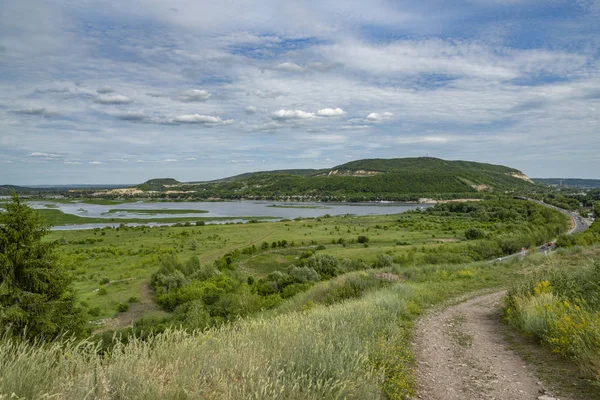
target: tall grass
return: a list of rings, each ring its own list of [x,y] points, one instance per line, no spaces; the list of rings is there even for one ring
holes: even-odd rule
[[[600,383],[600,257],[592,264],[593,259],[589,258],[576,268],[570,268],[564,266],[550,268],[533,276],[510,289],[507,296],[505,310],[507,320],[513,325],[530,334],[549,347],[554,351],[572,360],[584,374]],[[582,249],[574,249],[574,255],[582,254]]]
[[[99,345],[88,341],[78,342],[66,340],[52,344],[27,343],[6,337],[0,339],[0,395],[12,395],[29,399],[45,398],[76,399],[309,399],[407,399],[414,395],[413,359],[411,354],[410,337],[412,323],[426,306],[472,290],[502,285],[516,278],[523,268],[528,268],[537,262],[515,260],[499,264],[438,265],[424,268],[395,266],[370,272],[357,272],[322,283],[290,300],[289,309],[241,320],[204,331],[189,332],[173,329],[143,340],[133,338],[124,344],[116,340],[108,353],[99,353]],[[401,276],[403,280],[380,289],[377,274],[386,271]],[[332,304],[334,298],[343,301]],[[312,300],[313,306],[304,307]]]
[[[410,358],[407,351],[405,327],[401,321],[412,319],[411,307],[406,304],[412,290],[402,284],[355,301],[267,318],[252,319],[206,331],[187,334],[182,331],[172,330],[144,341],[133,340],[123,345],[117,343],[104,358],[97,355],[98,348],[90,343],[68,341],[62,344],[32,345],[5,338],[0,341],[0,393],[32,398],[57,395],[66,399],[100,398],[147,399],[195,398],[218,399],[264,398],[307,399],[341,398],[372,399],[383,398],[386,391],[393,395],[392,389],[405,391],[398,398],[410,392]],[[390,371],[402,376],[405,381],[398,383],[398,376],[391,376]],[[396,379],[395,384],[388,384],[385,380]]]

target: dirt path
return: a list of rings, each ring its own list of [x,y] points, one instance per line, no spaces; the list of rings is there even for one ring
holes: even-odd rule
[[[512,400],[538,399],[549,400],[553,398],[534,375],[533,368],[527,365],[519,356],[509,349],[505,341],[505,333],[508,327],[501,323],[501,299],[505,292],[498,292],[474,298],[426,316],[416,325],[415,346],[417,362],[417,398],[431,400],[437,399],[452,400],[481,399]]]
[[[140,285],[140,292],[139,301],[131,304],[128,310],[118,314],[113,318],[106,321],[103,326],[93,332],[94,334],[101,333],[105,331],[123,328],[130,326],[138,319],[151,312],[161,312],[160,307],[153,301],[153,294],[148,282],[145,282]]]

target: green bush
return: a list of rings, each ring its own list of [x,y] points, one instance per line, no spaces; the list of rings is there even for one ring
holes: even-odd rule
[[[129,310],[129,304],[127,303],[119,303],[117,306],[117,311],[120,312],[125,312]]]

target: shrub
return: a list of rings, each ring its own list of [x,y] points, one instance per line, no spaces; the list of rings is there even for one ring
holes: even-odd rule
[[[119,303],[117,306],[117,311],[120,312],[124,312],[128,311],[129,307],[129,304],[127,303]]]
[[[464,235],[467,240],[475,240],[480,239],[484,237],[484,233],[480,229],[471,227],[466,230],[465,229]]]
[[[357,242],[363,244],[363,243],[367,243],[369,242],[369,238],[366,236],[362,236],[362,235],[357,237]]]

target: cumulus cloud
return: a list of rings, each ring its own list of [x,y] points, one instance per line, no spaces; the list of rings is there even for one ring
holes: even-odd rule
[[[260,90],[257,90],[253,92],[254,95],[260,98],[267,99],[277,98],[286,95],[286,93],[281,91],[275,90],[268,90],[264,91]]]
[[[341,129],[346,130],[358,130],[369,129],[373,127],[370,125],[345,125],[341,127]]]
[[[184,102],[203,102],[208,100],[212,95],[212,94],[205,90],[193,89],[184,91],[177,96],[177,100]]]
[[[63,87],[59,88],[53,87],[55,88],[36,88],[34,92],[42,94],[47,93],[66,93],[70,91],[71,90],[67,87]]]
[[[102,162],[98,161],[91,161],[87,164],[96,165],[102,164]]]
[[[164,159],[163,162],[167,163],[176,162],[179,160],[175,159]]]
[[[130,98],[126,96],[122,95],[97,95],[94,100],[96,103],[103,104],[128,104],[134,101]]]
[[[18,114],[31,115],[37,115],[46,117],[50,117],[58,115],[57,111],[47,109],[42,107],[39,107],[35,108],[30,108],[18,110],[13,111]]]
[[[321,72],[325,72],[343,64],[336,62],[331,63],[321,62],[316,62],[307,64],[303,66],[293,62],[284,62],[276,65],[273,69],[276,70],[293,73]]]
[[[221,117],[196,114],[189,115],[181,115],[173,118],[172,122],[179,124],[190,124],[213,125],[224,125],[229,124],[233,122],[233,120],[223,120]]]
[[[391,119],[394,115],[393,113],[389,112],[378,113],[374,112],[376,113],[371,113],[367,116],[367,120],[373,122],[380,122]]]
[[[278,120],[306,120],[311,119],[315,117],[314,113],[307,112],[300,110],[286,110],[282,109],[277,111],[272,114],[272,118]]]
[[[347,140],[346,136],[337,134],[321,134],[319,135],[313,135],[306,137],[309,139],[316,141],[327,143],[343,143],[347,141]]]
[[[50,153],[42,152],[33,152],[29,154],[28,153],[28,157],[32,157],[51,158],[58,158],[63,157],[59,154]]]
[[[252,106],[248,106],[245,110],[246,113],[249,114],[253,114],[257,112],[257,108],[256,107],[251,105]]]
[[[444,144],[449,142],[451,138],[440,136],[411,136],[407,137],[402,137],[395,139],[395,142],[399,144],[415,144],[419,143],[426,144]]]
[[[100,87],[95,91],[100,94],[105,94],[112,93],[115,91],[112,87],[105,85]]]
[[[304,72],[305,68],[302,67],[295,63],[291,62],[285,62],[280,64],[279,64],[274,68],[276,69],[284,71],[293,72]]]
[[[337,117],[345,115],[346,113],[343,109],[339,108],[331,109],[333,108],[325,108],[317,111],[317,115],[319,116],[326,117]]]

